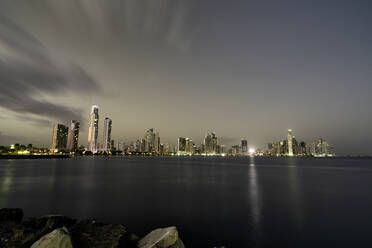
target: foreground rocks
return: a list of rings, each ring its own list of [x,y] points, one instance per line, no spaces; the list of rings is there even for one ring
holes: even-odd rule
[[[22,209],[0,209],[0,247],[14,248],[18,247],[45,248],[92,248],[90,247],[99,248],[183,248],[185,247],[180,238],[176,227],[159,228],[149,233],[141,239],[135,235],[127,231],[125,227],[119,224],[107,224],[99,222],[95,220],[83,220],[77,223],[76,220],[60,215],[49,215],[38,218],[31,218],[23,220],[23,213]]]
[[[74,246],[77,247],[89,248],[90,247],[105,247],[109,248],[120,247],[129,247],[129,245],[125,245],[127,242],[128,237],[126,229],[122,225],[118,225],[106,224],[98,222],[94,220],[83,220],[76,225],[71,228],[71,231],[74,242]],[[135,245],[132,246],[135,247]]]
[[[22,209],[16,208],[4,208],[0,209],[0,221],[9,221],[18,222],[22,221],[23,216],[23,212]]]
[[[47,234],[42,237],[31,246],[31,248],[49,248],[53,247],[58,248],[71,248],[73,247],[69,233],[66,227],[62,227],[64,228],[59,228]]]
[[[173,227],[164,228],[160,228],[153,231],[148,234],[138,242],[138,247],[141,248],[184,248],[184,244],[183,243],[179,238],[177,229],[173,225]]]

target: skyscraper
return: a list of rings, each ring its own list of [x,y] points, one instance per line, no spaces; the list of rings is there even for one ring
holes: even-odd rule
[[[185,152],[190,155],[194,154],[194,145],[193,141],[189,138],[186,138],[185,145]]]
[[[212,132],[210,133],[208,132],[205,137],[204,139],[205,153],[214,154],[216,153],[217,149],[217,138],[216,134]]]
[[[146,142],[145,145],[145,152],[153,152],[155,149],[155,135],[154,130],[155,129],[151,128],[146,131],[145,136],[144,138]]]
[[[68,129],[68,127],[62,124],[54,124],[53,130],[52,143],[51,149],[54,153],[55,152],[62,150],[65,150],[67,147]]]
[[[79,136],[80,122],[75,120],[72,120],[70,125],[70,129],[68,139],[68,144],[67,149],[72,152],[73,152],[77,151],[78,147],[78,140]]]
[[[154,142],[154,150],[156,153],[160,153],[160,139],[159,132],[157,132],[155,133]]]
[[[92,153],[96,153],[97,152],[98,132],[99,115],[98,112],[99,108],[97,105],[93,105],[91,108],[90,117],[90,121],[88,133],[88,150],[92,152]]]
[[[186,139],[182,137],[179,137],[178,140],[178,145],[177,150],[179,154],[185,153],[186,151]]]
[[[293,156],[293,145],[292,140],[293,142],[292,137],[292,130],[290,129],[288,129],[287,143],[288,145],[288,156]]]
[[[104,121],[103,139],[103,150],[104,152],[108,152],[114,147],[111,147],[111,138],[112,120],[110,118],[106,117]]]
[[[248,149],[247,140],[245,139],[241,139],[241,152],[242,154],[246,154],[248,153]]]

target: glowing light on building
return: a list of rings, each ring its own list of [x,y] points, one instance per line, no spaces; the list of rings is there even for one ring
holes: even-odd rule
[[[288,156],[293,156],[293,143],[292,130],[290,129],[288,129],[287,143],[288,145]]]

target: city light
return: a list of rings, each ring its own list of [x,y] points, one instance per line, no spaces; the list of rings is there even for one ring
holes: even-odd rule
[[[256,151],[254,148],[249,148],[249,153],[250,155],[254,155]]]

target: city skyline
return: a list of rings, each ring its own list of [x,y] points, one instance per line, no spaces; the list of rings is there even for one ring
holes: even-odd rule
[[[190,137],[195,144],[201,144],[207,131],[214,130],[226,146],[237,145],[244,136],[250,146],[264,147],[273,140],[282,140],[282,131],[291,128],[301,135],[301,139],[311,141],[325,136],[337,149],[337,154],[371,154],[369,145],[372,141],[369,129],[372,124],[370,90],[372,55],[370,28],[372,20],[369,10],[372,4],[366,1],[354,4],[347,0],[333,1],[288,1],[274,2],[238,0],[230,2],[218,1],[145,1],[96,1],[50,1],[34,3],[22,0],[0,2],[0,132],[0,144],[27,143],[49,147],[51,130],[54,122],[70,126],[70,119],[81,122],[79,139],[85,144],[89,131],[88,109],[95,103],[115,122],[111,135],[115,141],[136,141],[147,129],[154,127],[164,139],[175,144],[178,137]],[[103,135],[104,125],[102,121],[97,130]],[[102,143],[102,135],[96,141]]]
[[[98,143],[99,137],[99,132],[98,128],[99,124],[99,106],[93,105],[90,110],[90,118],[88,140],[87,146],[79,142],[79,138],[80,122],[71,119],[70,129],[66,126],[56,122],[53,127],[52,142],[50,149],[51,153],[70,152],[84,155],[87,151],[91,154],[133,154],[175,155],[248,155],[271,156],[312,156],[319,157],[336,156],[334,148],[328,141],[321,138],[314,142],[297,141],[292,129],[287,129],[287,139],[276,142],[271,142],[267,144],[267,148],[259,147],[254,145],[248,146],[248,142],[246,138],[241,138],[240,143],[231,146],[231,149],[221,142],[215,132],[208,131],[204,137],[202,144],[195,143],[190,137],[178,137],[176,145],[171,142],[161,139],[159,132],[153,128],[147,129],[142,137],[138,137],[136,141],[129,141],[118,140],[115,142],[111,135],[112,127],[112,120],[107,117],[104,120],[104,125],[102,139],[102,143]],[[34,147],[31,143],[28,147]],[[9,149],[16,145],[12,144]],[[20,152],[31,152],[27,150]]]
[[[99,105],[92,105],[90,109],[88,135],[88,141],[86,145],[79,140],[80,130],[80,122],[75,120],[70,120],[70,128],[66,125],[59,123],[53,123],[52,141],[50,148],[50,152],[75,152],[79,150],[81,153],[81,148],[92,153],[111,153],[112,151],[125,152],[141,152],[159,154],[166,154],[173,153],[179,155],[195,155],[199,154],[212,155],[226,154],[233,155],[250,155],[255,154],[269,156],[322,156],[326,155],[335,156],[334,149],[327,141],[320,137],[316,142],[308,143],[302,141],[299,145],[292,133],[292,128],[287,130],[287,138],[283,141],[270,143],[269,141],[267,148],[260,147],[251,143],[249,148],[248,142],[246,138],[241,138],[240,144],[236,145],[232,145],[230,149],[227,149],[225,144],[218,143],[216,133],[207,130],[201,145],[197,145],[191,138],[179,137],[174,146],[173,142],[161,142],[159,132],[151,128],[147,129],[143,137],[133,141],[128,141],[127,145],[124,140],[117,140],[117,145],[111,136],[112,126],[112,120],[107,117],[104,119],[103,128],[102,143],[99,142],[100,138],[99,133]],[[13,144],[9,145],[10,149],[14,146],[14,141]],[[33,143],[28,145],[32,147]]]

